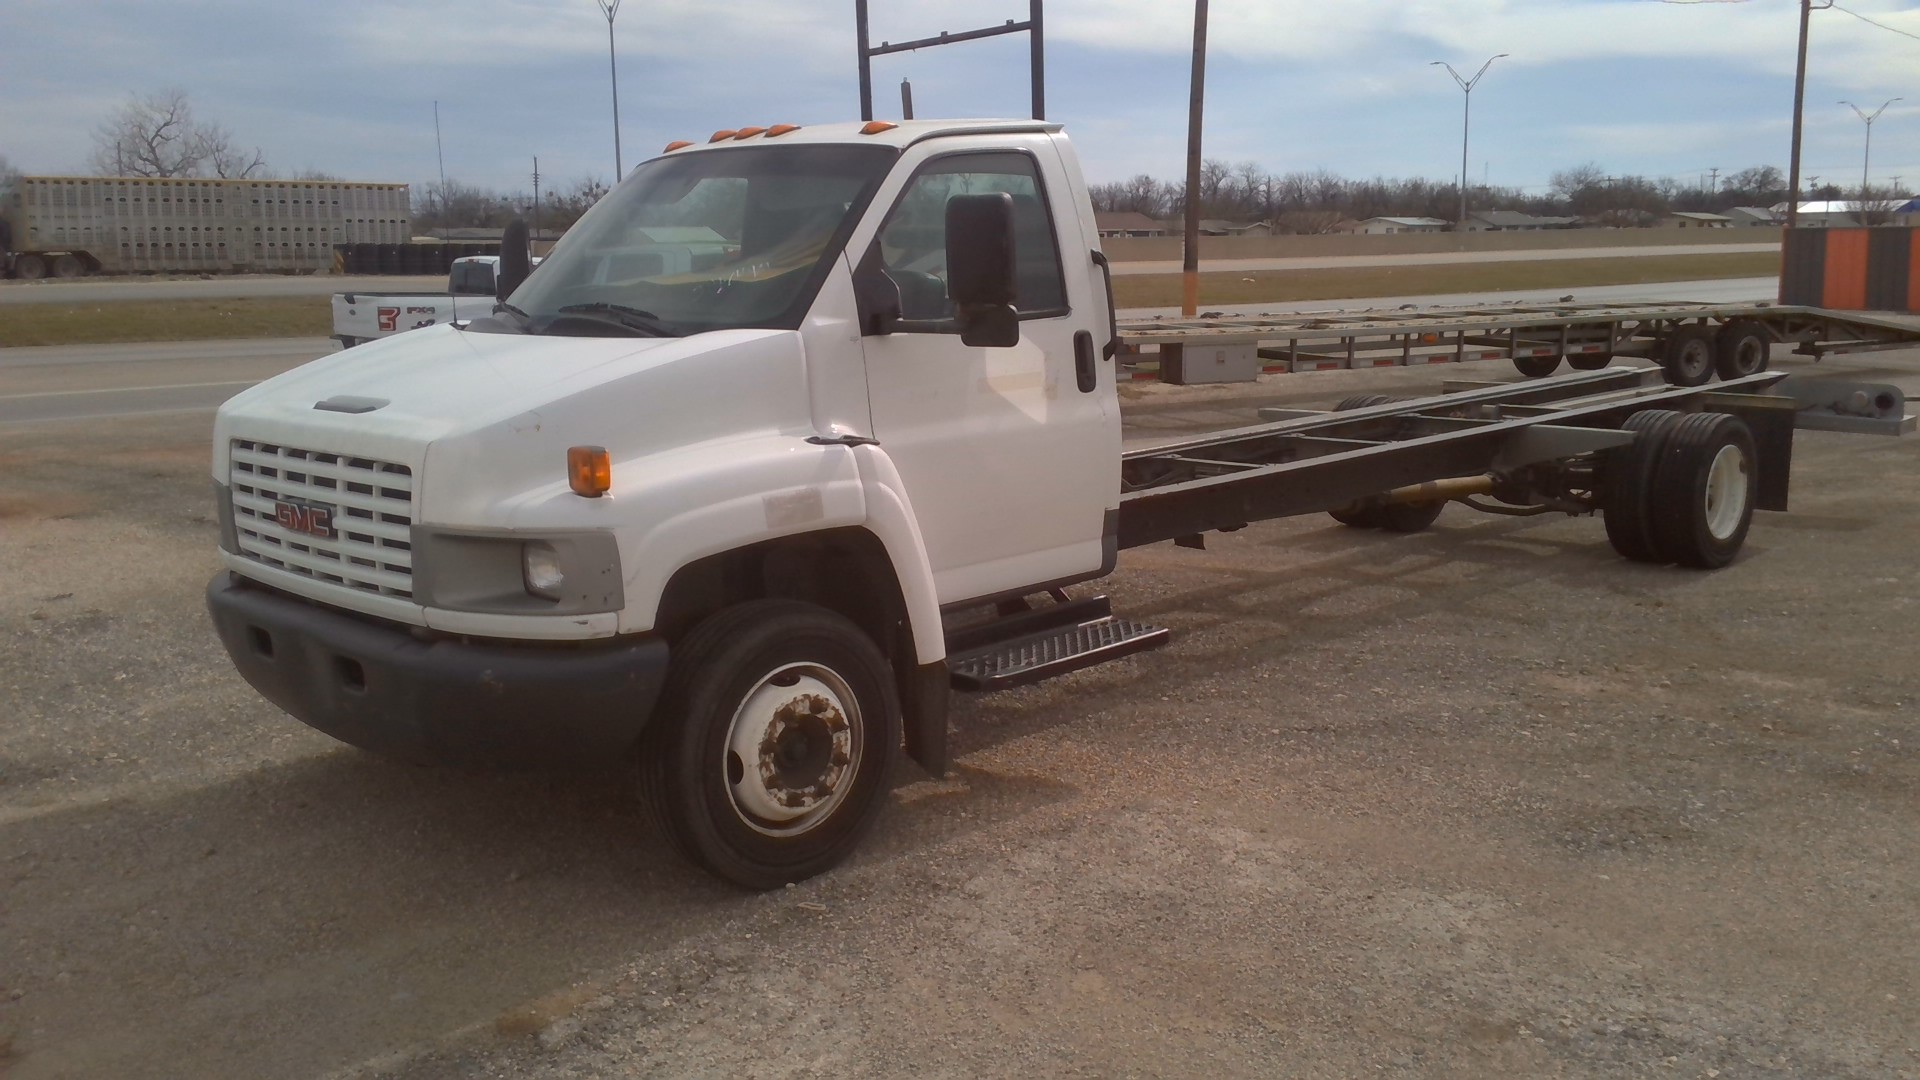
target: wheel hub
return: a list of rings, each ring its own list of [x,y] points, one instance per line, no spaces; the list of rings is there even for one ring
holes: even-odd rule
[[[1736,445],[1725,445],[1714,457],[1707,477],[1705,516],[1708,530],[1715,539],[1725,541],[1738,529],[1747,501],[1749,468],[1746,454]]]
[[[725,766],[730,798],[742,821],[757,830],[775,836],[804,831],[829,815],[847,793],[858,767],[860,715],[855,697],[843,679],[827,668],[804,664],[787,666],[766,676],[747,694],[734,717],[728,740]]]

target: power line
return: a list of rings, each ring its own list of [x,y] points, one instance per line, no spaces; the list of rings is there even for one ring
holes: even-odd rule
[[[1838,10],[1872,26],[1916,40],[1920,40],[1920,35],[1885,24],[1841,6],[1836,3],[1828,4],[1833,10]]]

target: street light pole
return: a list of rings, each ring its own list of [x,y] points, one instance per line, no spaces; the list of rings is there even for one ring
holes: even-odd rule
[[[613,183],[616,187],[623,176],[618,105],[617,70],[615,55],[614,23],[621,0],[596,0],[607,21],[609,42],[609,62],[612,100],[614,144],[616,159],[616,168]]]
[[[1869,193],[1869,174],[1872,125],[1891,104],[1905,99],[1896,97],[1886,101],[1870,115],[1866,113],[1850,101],[1838,102],[1851,108],[1866,126],[1865,148],[1863,152],[1863,167],[1860,199],[1862,217],[1866,216]]]
[[[1464,230],[1466,223],[1467,207],[1468,159],[1468,142],[1470,127],[1470,115],[1471,93],[1495,60],[1507,57],[1511,54],[1497,54],[1487,60],[1471,79],[1465,79],[1448,63],[1441,61],[1432,62],[1430,66],[1443,66],[1464,92],[1462,160],[1459,194],[1459,215],[1455,230]]]

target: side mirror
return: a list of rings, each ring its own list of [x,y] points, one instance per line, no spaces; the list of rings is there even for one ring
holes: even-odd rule
[[[1014,203],[1010,194],[957,195],[947,201],[945,222],[948,293],[954,305],[963,343],[971,347],[1009,348],[1018,344],[1020,336],[1015,301]]]
[[[528,225],[523,219],[517,217],[504,229],[496,280],[496,300],[505,301],[526,279],[531,271]]]

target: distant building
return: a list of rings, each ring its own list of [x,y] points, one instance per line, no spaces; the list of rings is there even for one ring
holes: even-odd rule
[[[1537,216],[1514,210],[1486,210],[1469,212],[1464,229],[1471,232],[1486,231],[1538,231],[1579,227],[1580,219],[1572,217]]]
[[[1734,222],[1726,216],[1707,212],[1669,212],[1660,223],[1665,227],[1674,228],[1731,228]]]
[[[1366,235],[1388,235],[1414,233],[1437,233],[1449,229],[1452,223],[1443,219],[1423,217],[1380,216],[1360,221],[1348,231]]]
[[[1275,230],[1272,223],[1266,221],[1246,222],[1237,222],[1221,219],[1202,219],[1199,223],[1199,229],[1202,235],[1213,236],[1272,236]]]
[[[1800,202],[1798,212],[1798,226],[1804,228],[1835,227],[1857,227],[1859,223],[1856,214],[1859,209],[1858,201],[1840,200]],[[1770,208],[1784,220],[1789,208],[1788,202],[1781,202]]]
[[[1725,215],[1731,222],[1734,227],[1779,227],[1783,222],[1781,216],[1771,209],[1756,207],[1735,207],[1728,210]]]
[[[1166,226],[1144,214],[1134,211],[1096,211],[1095,215],[1098,234],[1101,238],[1120,237],[1149,237],[1170,235]]]

